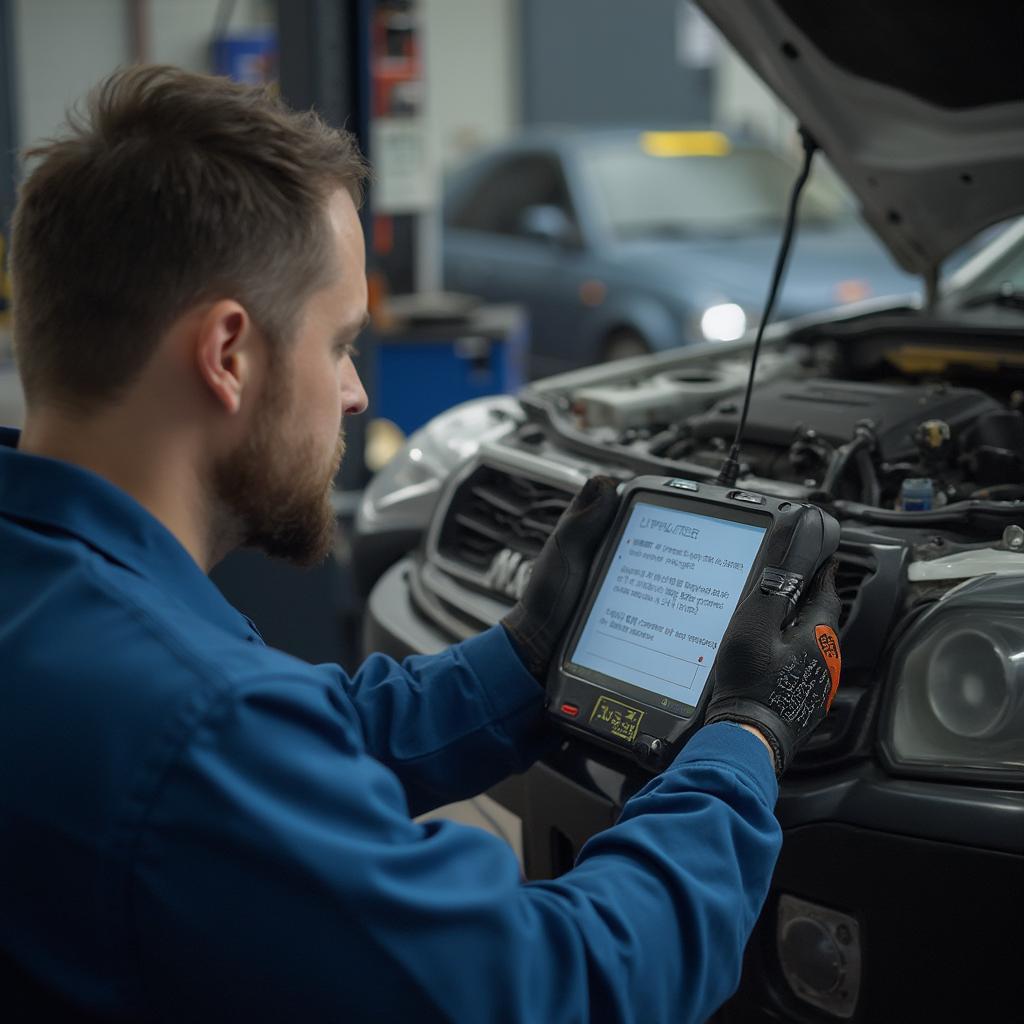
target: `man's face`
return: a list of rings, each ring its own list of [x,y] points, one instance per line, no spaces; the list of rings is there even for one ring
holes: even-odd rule
[[[216,465],[214,486],[221,505],[242,532],[244,544],[305,566],[321,561],[330,551],[334,529],[334,514],[330,499],[332,484],[344,452],[343,417],[364,412],[368,400],[352,361],[352,345],[366,322],[367,291],[363,233],[351,198],[341,189],[330,198],[327,208],[336,266],[330,282],[310,297],[299,317],[295,337],[285,341],[271,363],[266,387],[249,436],[236,452]]]

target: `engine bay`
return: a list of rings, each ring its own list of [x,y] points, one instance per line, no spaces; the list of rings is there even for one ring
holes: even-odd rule
[[[998,324],[897,309],[774,328],[764,340],[742,446],[737,488],[781,501],[817,505],[840,522],[840,539],[835,561],[846,680],[828,727],[814,738],[801,762],[809,770],[850,757],[857,724],[869,711],[863,695],[873,691],[884,652],[923,611],[969,579],[1024,573],[1024,348],[1019,316]],[[732,444],[749,374],[751,343],[742,341],[688,348],[596,366],[536,382],[511,402],[481,411],[491,433],[443,491],[409,585],[412,606],[454,638],[468,638],[497,621],[522,591],[534,559],[576,490],[593,474],[610,474],[627,487],[640,476],[714,485]]]
[[[882,329],[868,319],[858,329],[846,323],[837,337],[830,325],[805,330],[766,349],[759,364],[743,440],[741,477],[752,487],[833,507],[837,514],[872,519],[870,509],[897,513],[932,513],[932,518],[953,521],[961,511],[965,522],[985,513],[996,516],[1024,498],[1024,356],[1019,332],[985,332],[951,337],[947,321],[940,336],[928,336],[924,320],[916,322],[913,334]],[[626,368],[597,382],[548,390],[541,402],[552,424],[576,442],[598,447],[606,455],[623,454],[700,478],[711,480],[725,459],[740,416],[748,363],[732,351],[639,374]]]

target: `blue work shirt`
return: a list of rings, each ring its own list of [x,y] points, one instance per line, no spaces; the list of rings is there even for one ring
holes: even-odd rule
[[[336,665],[310,665],[265,646],[247,619],[230,606],[170,532],[128,495],[88,470],[16,451],[17,433],[3,431],[0,448],[0,951],[25,972],[90,1013],[115,1019],[258,1021],[447,1021],[468,1022],[702,1021],[736,988],[744,945],[765,897],[781,838],[772,810],[777,788],[764,748],[755,737],[727,723],[704,728],[670,767],[627,803],[619,823],[587,842],[574,869],[557,880],[523,884],[514,852],[493,834],[450,822],[416,823],[411,816],[476,793],[529,765],[550,742],[539,685],[524,668],[500,626],[436,655],[396,661],[372,655],[351,679]]]

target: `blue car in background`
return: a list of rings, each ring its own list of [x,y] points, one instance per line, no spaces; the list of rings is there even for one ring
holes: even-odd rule
[[[796,166],[769,148],[712,130],[658,131],[559,128],[536,130],[478,157],[453,177],[446,192],[444,216],[444,287],[499,302],[519,301],[529,309],[532,336],[531,375],[536,377],[602,361],[711,340],[733,341],[754,325],[765,295]],[[803,193],[797,239],[776,316],[781,319],[872,296],[918,292],[919,280],[899,270],[877,239],[861,223],[847,191],[820,165]]]

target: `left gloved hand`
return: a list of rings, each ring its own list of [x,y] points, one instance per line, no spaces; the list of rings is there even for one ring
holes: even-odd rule
[[[562,516],[534,562],[530,579],[520,600],[501,621],[528,670],[541,682],[546,675],[549,664],[563,638],[578,603],[599,547],[611,525],[619,504],[615,481],[605,476],[595,476],[586,483]]]

